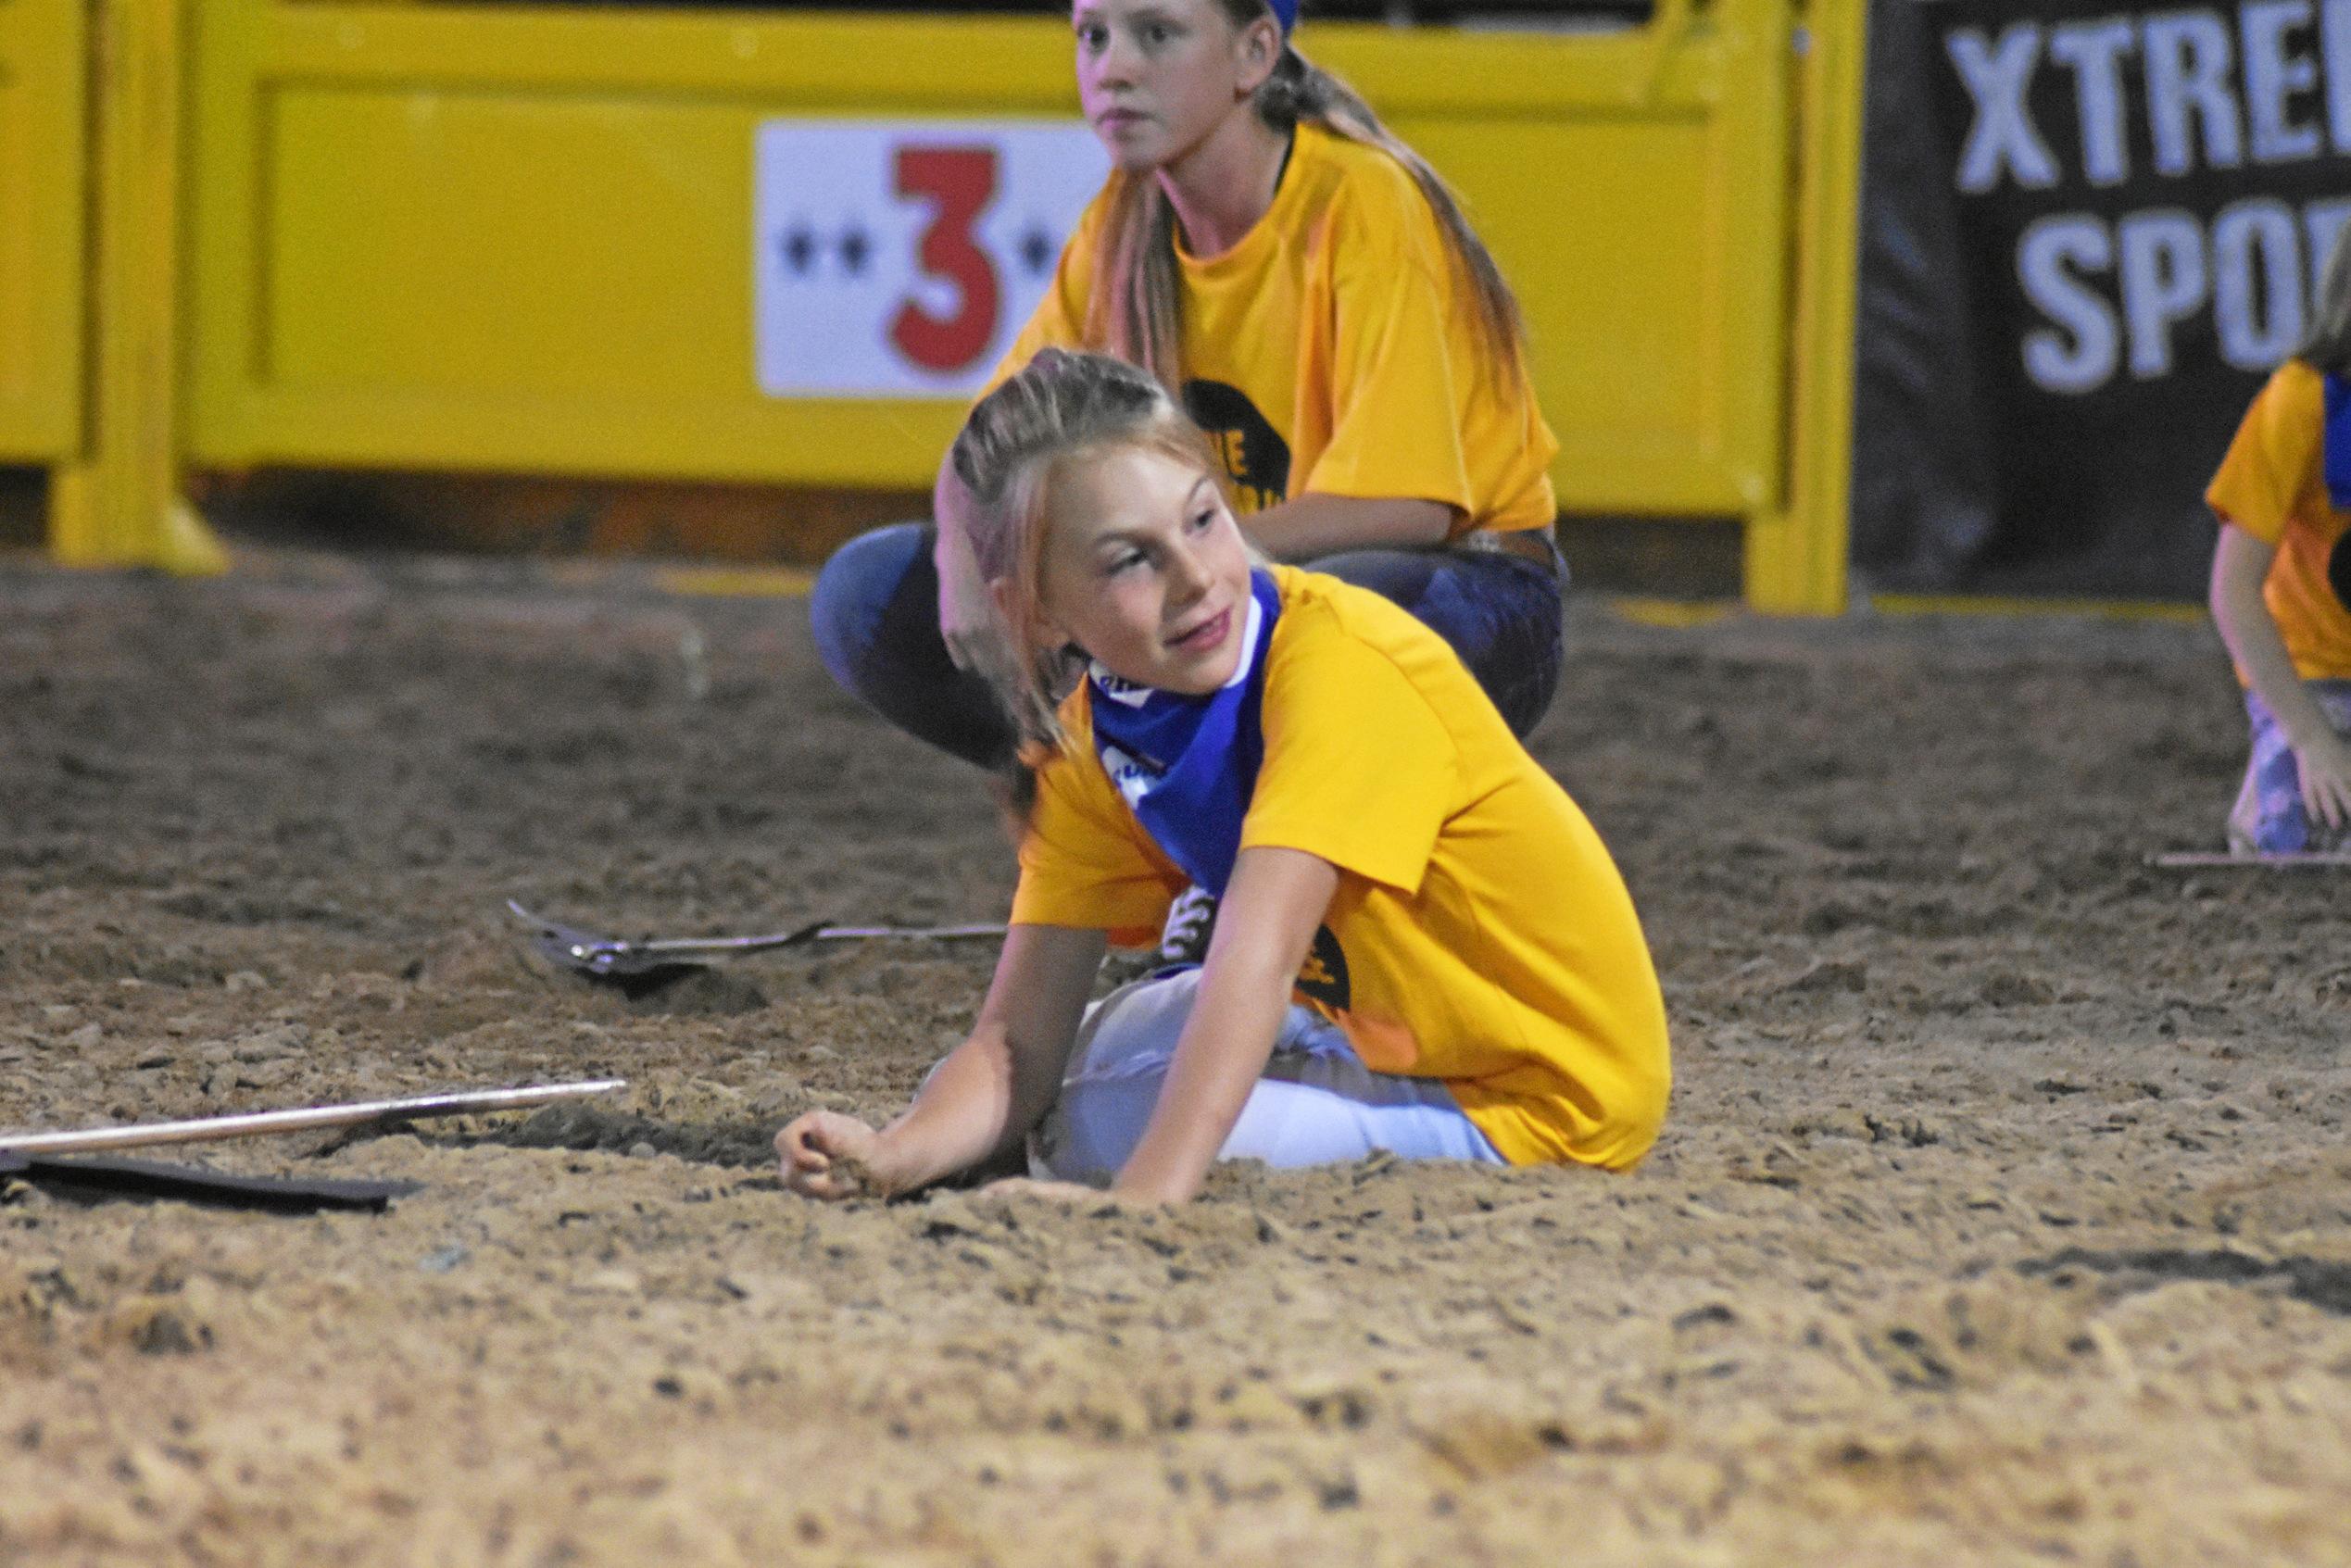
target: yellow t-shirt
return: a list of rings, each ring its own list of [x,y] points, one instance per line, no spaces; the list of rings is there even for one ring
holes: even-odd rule
[[[1270,209],[1233,249],[1206,261],[1179,251],[1184,404],[1219,446],[1243,513],[1307,494],[1432,500],[1456,508],[1455,532],[1549,527],[1558,509],[1547,470],[1558,449],[1523,370],[1497,386],[1478,329],[1474,298],[1461,289],[1436,216],[1406,169],[1387,154],[1303,123]],[[1123,177],[1114,174],[1062,251],[1051,288],[994,374],[999,383],[1044,347],[1103,347],[1084,340],[1100,237]]]
[[[1561,787],[1528,755],[1443,640],[1384,597],[1326,576],[1276,567],[1282,608],[1268,650],[1263,706],[1264,760],[1241,832],[1240,847],[1280,847],[1317,856],[1339,869],[1339,884],[1298,983],[1297,997],[1343,1028],[1364,1061],[1378,1072],[1440,1078],[1503,1157],[1515,1163],[1574,1160],[1619,1170],[1635,1163],[1655,1140],[1670,1083],[1666,1022],[1655,972],[1628,890],[1595,830]],[[1152,935],[1186,879],[1150,839],[1098,762],[1084,684],[1062,708],[1068,746],[1041,769],[1012,913],[1014,922],[1104,929],[1127,941]]]
[[[2221,518],[2273,546],[2277,553],[2265,581],[2264,596],[2298,676],[2306,680],[2351,678],[2351,615],[2328,583],[2328,557],[2351,524],[2351,516],[2331,505],[2323,476],[2324,378],[2309,365],[2296,358],[2280,367],[2256,397],[2206,493],[2207,503]]]

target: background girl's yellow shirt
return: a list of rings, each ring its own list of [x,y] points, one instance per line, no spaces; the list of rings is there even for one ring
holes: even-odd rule
[[[1184,403],[1219,445],[1243,512],[1308,494],[1433,500],[1457,508],[1456,531],[1550,527],[1557,507],[1547,470],[1558,449],[1524,373],[1490,369],[1472,301],[1459,289],[1438,220],[1406,169],[1387,154],[1303,124],[1271,208],[1230,252],[1204,261],[1177,251],[1182,287]],[[1052,287],[996,371],[999,383],[1045,346],[1087,347],[1085,331],[1100,232],[1121,176],[1114,175],[1063,250]]]
[[[2329,583],[2328,557],[2351,524],[2351,516],[2332,506],[2323,479],[2324,380],[2315,369],[2297,359],[2281,366],[2255,399],[2206,495],[2208,505],[2221,517],[2274,547],[2278,551],[2265,583],[2264,596],[2298,676],[2306,680],[2351,678],[2351,615]]]
[[[1670,1081],[1666,1018],[1654,970],[1628,891],[1590,822],[1515,739],[1449,647],[1407,613],[1374,594],[1317,575],[1276,568],[1283,606],[1269,649],[1263,718],[1265,750],[1240,846],[1297,848],[1338,866],[1341,882],[1298,985],[1301,998],[1341,1026],[1369,1066],[1383,1072],[1440,1078],[1504,1158],[1518,1163],[1571,1160],[1623,1169],[1649,1149],[1662,1119]],[[1071,747],[1041,771],[1013,921],[1147,932],[1184,880],[1151,844],[1096,761],[1083,687],[1063,709]]]

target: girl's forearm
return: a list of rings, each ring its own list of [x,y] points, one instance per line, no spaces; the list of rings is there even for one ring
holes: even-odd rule
[[[1333,865],[1301,851],[1257,847],[1240,851],[1200,980],[1198,993],[1146,1129],[1114,1185],[1121,1193],[1159,1201],[1179,1202],[1193,1198],[1238,1121],[1265,1067],[1289,1007],[1293,983],[1339,884]]]
[[[1452,508],[1439,502],[1404,498],[1367,498],[1310,494],[1266,508],[1243,521],[1244,531],[1262,549],[1277,559],[1294,561],[1347,549],[1370,548],[1430,549],[1445,543],[1456,517]]]
[[[887,1192],[906,1192],[970,1168],[1012,1148],[1040,1118],[1057,1093],[1067,1055],[1104,948],[1103,932],[1015,923],[1008,934],[989,991],[971,1035],[933,1070],[908,1110],[880,1134],[872,1166],[873,1179]]]
[[[1147,1128],[1114,1184],[1117,1192],[1155,1201],[1184,1202],[1195,1196],[1264,1073],[1289,1001],[1289,984],[1296,966],[1282,971],[1252,955],[1238,955],[1221,973],[1213,966],[1203,971],[1197,1003],[1184,1028]]]
[[[1050,1106],[1058,1084],[1058,1053],[1018,1050],[1002,1032],[985,1023],[937,1065],[906,1110],[881,1132],[874,1178],[892,1193],[912,1191],[996,1158],[1020,1143]]]
[[[976,1032],[938,1064],[906,1110],[882,1130],[872,1161],[872,1179],[887,1192],[902,1194],[929,1185],[988,1159],[1006,1142],[1012,1104],[1011,1049],[1001,1037]]]
[[[2332,727],[2294,670],[2282,637],[2264,598],[2263,586],[2273,550],[2231,524],[2224,524],[2210,586],[2209,606],[2221,638],[2251,687],[2278,719],[2290,743],[2298,749],[2332,734]]]

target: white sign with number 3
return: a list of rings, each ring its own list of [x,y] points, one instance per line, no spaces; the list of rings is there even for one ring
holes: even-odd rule
[[[1082,123],[1009,120],[892,122],[791,119],[762,122],[756,138],[754,234],[756,367],[761,391],[774,397],[966,397],[976,392],[1046,293],[1064,240],[1108,174],[1108,158]]]

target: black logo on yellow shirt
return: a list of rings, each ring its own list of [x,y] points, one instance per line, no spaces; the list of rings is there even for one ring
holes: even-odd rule
[[[2351,532],[2347,532],[2334,543],[2330,554],[2327,573],[2329,582],[2339,602],[2351,609]]]
[[[1279,503],[1288,496],[1292,453],[1284,438],[1239,389],[1220,382],[1195,378],[1183,383],[1183,401],[1188,413],[1208,433],[1236,489],[1243,510],[1253,511]]]
[[[1351,1007],[1351,990],[1347,961],[1342,948],[1327,924],[1317,928],[1311,951],[1297,978],[1296,989],[1310,998],[1342,1011]]]

